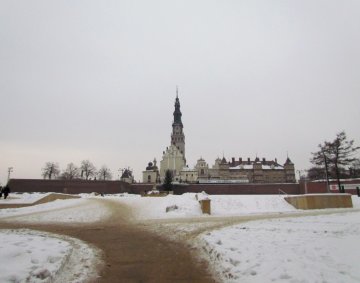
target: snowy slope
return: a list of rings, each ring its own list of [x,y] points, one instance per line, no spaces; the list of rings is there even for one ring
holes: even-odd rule
[[[276,219],[265,221],[255,221],[215,231],[202,236],[197,244],[200,250],[204,251],[202,256],[211,262],[212,269],[219,275],[223,282],[245,282],[259,283],[274,282],[311,282],[345,283],[360,282],[360,269],[358,268],[360,251],[360,212],[321,216],[313,216],[283,219]]]
[[[36,283],[45,282],[82,282],[89,278],[93,278],[97,276],[93,269],[88,268],[98,263],[101,252],[79,240],[72,238],[48,233],[22,229],[23,230],[0,230],[0,282],[32,282]]]
[[[133,208],[136,218],[141,219],[181,218],[182,217],[196,217],[201,216],[208,217],[208,215],[202,215],[198,199],[205,196],[202,194],[186,193],[182,195],[169,195],[165,197],[159,197],[117,198],[117,201],[130,205]],[[284,200],[284,196],[274,195],[209,195],[208,197],[211,201],[211,215],[216,216],[229,216],[261,213],[274,212],[289,212],[297,210]],[[175,205],[179,208],[166,214],[166,207],[175,206]]]
[[[6,209],[0,209],[0,219],[3,219],[11,221],[15,221],[30,222],[34,223],[39,222],[43,223],[48,222],[68,223],[75,222],[96,222],[110,216],[110,210],[103,206],[93,203],[84,198],[78,199],[56,200],[55,201],[37,205],[27,207]],[[18,216],[15,218],[9,218],[14,216]],[[45,213],[38,213],[40,212],[47,212]]]

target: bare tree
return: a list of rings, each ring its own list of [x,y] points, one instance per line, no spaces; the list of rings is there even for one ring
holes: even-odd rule
[[[56,178],[59,174],[60,172],[58,163],[51,162],[47,162],[42,170],[42,175],[44,179],[48,178],[49,179]]]
[[[312,167],[308,170],[307,171],[307,179],[310,180],[322,180],[326,179],[325,169],[317,166],[313,167]]]
[[[98,172],[98,176],[100,180],[111,180],[112,178],[112,174],[109,168],[105,165],[104,164]]]
[[[349,169],[349,174],[351,178],[359,178],[360,176],[360,159],[356,159],[351,165]]]
[[[79,168],[73,163],[69,163],[67,166],[66,170],[62,173],[61,178],[64,179],[69,180],[78,179],[80,177]]]
[[[88,179],[96,176],[96,167],[88,160],[83,160],[81,163],[80,169],[81,171],[81,175],[82,179],[84,176],[87,181]]]
[[[346,133],[343,131],[336,135],[336,138],[331,142],[326,141],[322,144],[319,144],[319,151],[312,153],[312,157],[310,161],[315,165],[325,168],[326,177],[333,173],[336,178],[340,192],[345,192],[341,186],[340,179],[343,175],[344,167],[351,165],[351,163],[355,161],[354,155],[360,147],[354,147],[354,140],[347,140]]]

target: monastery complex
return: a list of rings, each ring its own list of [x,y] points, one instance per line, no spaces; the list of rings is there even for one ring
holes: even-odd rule
[[[175,102],[175,109],[173,115],[171,142],[164,152],[160,164],[160,169],[158,168],[156,159],[152,162],[150,162],[143,173],[143,183],[161,183],[164,179],[166,170],[172,171],[174,183],[296,183],[294,163],[288,157],[284,164],[279,164],[277,160],[267,160],[263,157],[261,160],[257,157],[253,160],[240,158],[236,160],[233,158],[229,160],[217,158],[211,168],[203,158],[199,159],[194,168],[190,168],[186,163],[185,148],[185,137],[183,129],[182,116],[180,108],[180,102],[177,90]]]

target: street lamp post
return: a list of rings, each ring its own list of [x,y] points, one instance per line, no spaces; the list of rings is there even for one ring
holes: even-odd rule
[[[297,172],[299,175],[299,182],[300,184],[301,176],[301,170],[297,170]]]
[[[300,180],[302,176],[301,177],[301,172],[304,172],[303,178],[304,180],[304,190],[306,195],[308,193],[307,182],[307,170],[297,170],[297,171],[299,175],[299,182],[300,184]]]
[[[9,182],[10,178],[11,172],[13,172],[13,167],[8,167],[8,177],[7,182]]]
[[[123,170],[124,169],[120,168],[118,170],[119,174],[118,175],[119,180],[121,180],[122,172],[123,174]]]

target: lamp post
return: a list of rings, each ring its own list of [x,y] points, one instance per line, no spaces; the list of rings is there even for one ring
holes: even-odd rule
[[[118,175],[119,180],[121,180],[122,172],[123,174],[123,170],[124,169],[120,168],[118,170],[119,174]]]
[[[13,167],[8,167],[8,177],[7,182],[9,182],[10,178],[11,172],[13,172]]]
[[[303,175],[304,183],[304,190],[306,195],[308,193],[307,182],[307,170],[305,169],[303,170],[297,170],[297,172],[299,175],[299,184],[300,182],[301,176],[301,172],[302,172],[306,173]]]
[[[303,170],[298,170],[296,171],[299,175],[299,182],[300,184],[301,176],[301,171]]]

